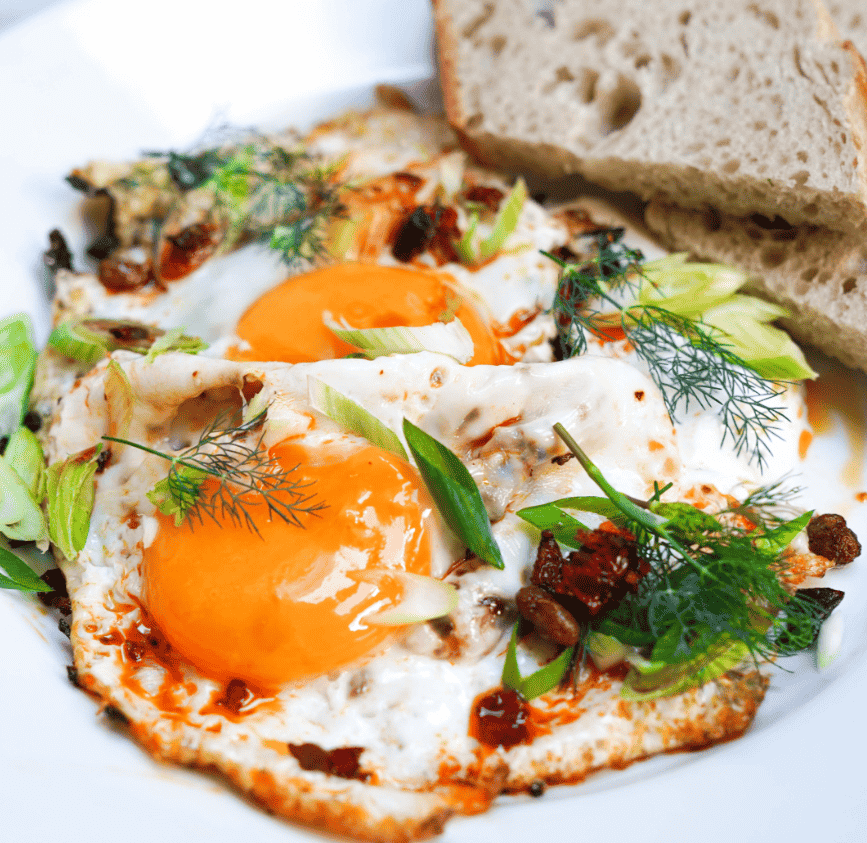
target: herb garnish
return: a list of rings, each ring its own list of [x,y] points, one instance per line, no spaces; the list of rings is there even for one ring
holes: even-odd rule
[[[643,254],[622,244],[623,228],[595,233],[596,255],[582,264],[568,263],[548,254],[563,270],[553,308],[560,344],[566,357],[586,352],[588,334],[606,340],[621,332],[648,367],[650,375],[660,389],[666,408],[674,421],[680,403],[686,412],[693,403],[702,409],[717,408],[724,427],[723,443],[730,437],[737,454],[748,453],[761,468],[768,456],[768,438],[777,435],[776,427],[784,417],[777,384],[764,378],[733,350],[722,332],[691,316],[674,312],[660,305],[640,301],[641,281],[649,283],[642,273]]]
[[[287,470],[262,447],[263,433],[251,441],[250,436],[262,427],[267,409],[248,420],[233,424],[237,419],[225,414],[219,416],[201,433],[197,442],[173,456],[126,439],[108,436],[102,439],[131,446],[167,460],[171,464],[166,478],[158,482],[147,496],[161,513],[174,516],[176,526],[188,517],[203,523],[205,515],[219,525],[226,521],[238,526],[244,526],[258,534],[252,511],[256,506],[265,505],[268,517],[276,516],[289,523],[302,527],[299,513],[315,514],[326,506],[308,493],[309,483],[293,480],[291,475],[297,466]]]
[[[503,569],[504,565],[501,551],[492,533],[489,518],[476,483],[459,458],[444,445],[405,418],[403,424],[403,433],[419,472],[449,529],[479,558],[495,568]]]
[[[786,566],[780,553],[809,520],[811,513],[768,527],[714,515],[685,503],[665,503],[659,499],[664,490],[659,490],[649,502],[637,502],[614,490],[561,424],[554,428],[622,516],[617,520],[635,536],[639,555],[651,568],[634,593],[628,594],[613,611],[591,626],[629,645],[652,648],[650,659],[655,664],[680,665],[739,642],[755,660],[797,652],[811,643],[822,620],[807,602],[792,599],[779,578]],[[752,500],[751,509],[759,500],[772,501],[771,489]],[[776,634],[784,624],[786,632],[784,641]]]
[[[121,182],[125,188],[136,188],[146,181],[155,184],[162,190],[176,191],[177,195],[161,222],[171,217],[173,209],[188,203],[193,192],[197,193],[196,207],[205,207],[205,216],[222,231],[221,250],[226,251],[243,239],[252,238],[266,243],[288,263],[311,259],[324,252],[322,223],[343,213],[333,168],[323,167],[299,145],[288,147],[263,135],[247,132],[245,140],[183,153],[174,152],[145,152],[159,163],[142,166]]]

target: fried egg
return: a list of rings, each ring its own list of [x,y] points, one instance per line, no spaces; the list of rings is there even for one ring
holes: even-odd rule
[[[456,315],[470,332],[476,349],[475,363],[513,362],[535,351],[550,360],[551,321],[543,317],[553,301],[559,269],[540,253],[564,244],[569,237],[564,221],[527,198],[517,222],[498,255],[476,267],[466,267],[452,255],[424,253],[398,260],[393,253],[395,229],[414,208],[439,202],[444,190],[456,191],[455,183],[485,188],[504,198],[511,186],[500,175],[470,166],[443,121],[398,111],[378,111],[347,116],[314,129],[304,146],[326,166],[335,166],[345,186],[340,199],[348,209],[347,225],[335,221],[330,232],[332,257],[312,262],[300,260],[288,267],[270,247],[255,243],[205,259],[195,268],[170,279],[162,287],[149,285],[127,292],[103,287],[98,274],[61,272],[56,279],[55,321],[85,315],[138,321],[165,329],[179,327],[212,345],[211,355],[295,362],[345,354],[346,346],[334,340],[322,322],[326,312],[359,328],[430,324]],[[141,240],[146,217],[162,205],[158,198],[142,203],[140,190],[131,195],[117,185],[136,165],[121,171],[96,163],[74,173],[94,190],[107,190],[114,195],[114,216],[121,242]],[[145,260],[146,248],[130,246],[135,260]],[[490,219],[480,221],[480,232],[490,225]]]
[[[299,516],[300,526],[259,515],[258,534],[229,523],[179,526],[157,512],[146,494],[166,472],[165,460],[115,443],[98,481],[87,545],[76,559],[62,562],[73,604],[72,641],[79,684],[124,714],[135,737],[157,757],[217,770],[281,815],[367,840],[403,840],[436,835],[451,814],[484,811],[498,793],[527,790],[533,783],[578,781],[595,768],[615,766],[668,749],[702,745],[739,734],[749,723],[764,693],[765,680],[750,669],[680,695],[645,704],[619,700],[620,678],[584,669],[574,686],[546,695],[528,707],[532,739],[494,748],[479,740],[470,721],[477,700],[499,685],[512,601],[531,569],[539,534],[513,513],[524,505],[595,491],[592,482],[574,461],[562,464],[563,448],[552,431],[554,421],[565,423],[617,489],[647,498],[655,482],[674,483],[674,494],[701,501],[712,491],[692,484],[659,392],[645,376],[622,360],[587,356],[545,365],[463,366],[440,354],[268,364],[165,354],[151,362],[128,352],[115,352],[135,395],[127,436],[172,454],[220,407],[239,408],[251,394],[269,408],[261,445],[298,470],[297,479],[324,508]],[[396,432],[405,417],[439,439],[464,461],[481,491],[506,563],[502,571],[466,558],[463,546],[447,531],[412,466],[378,449],[316,411],[309,400],[311,378],[324,382],[366,407]],[[81,379],[62,402],[48,437],[51,461],[93,446],[120,422],[107,392],[105,361]],[[401,598],[394,571],[425,573],[454,584],[459,602],[446,624],[378,628],[370,614]],[[547,657],[545,650],[521,655],[526,670]]]
[[[388,112],[344,117],[313,130],[307,143],[355,185],[347,200],[352,227],[339,259],[287,268],[269,249],[253,243],[209,259],[164,287],[111,293],[88,273],[60,272],[55,314],[129,319],[201,335],[212,346],[204,355],[164,354],[152,360],[121,350],[111,356],[130,386],[130,404],[113,400],[109,360],[71,376],[46,357],[36,388],[52,420],[46,439],[49,462],[58,462],[114,434],[176,457],[221,413],[268,408],[263,429],[246,443],[268,453],[289,473],[288,520],[254,503],[254,527],[225,513],[181,522],[159,512],[149,494],[168,472],[166,459],[116,442],[97,480],[87,544],[74,560],[61,560],[73,606],[72,641],[78,683],[124,716],[134,737],[158,758],[218,771],[280,816],[362,839],[396,841],[434,836],[451,815],[481,813],[501,793],[526,792],[537,785],[579,781],[589,773],[676,748],[699,746],[736,736],[749,725],[767,685],[752,665],[685,693],[649,703],[620,699],[622,676],[582,667],[572,685],[547,694],[526,707],[520,738],[497,745],[485,740],[472,714],[500,682],[517,591],[528,582],[540,534],[515,513],[524,507],[598,490],[553,432],[554,422],[564,423],[617,490],[644,499],[669,482],[673,498],[712,506],[742,486],[779,479],[798,464],[798,441],[807,421],[796,389],[780,396],[789,412],[765,475],[721,443],[719,418],[694,411],[675,429],[658,389],[621,346],[608,345],[579,358],[550,362],[556,264],[539,254],[570,242],[568,220],[527,199],[514,230],[495,259],[472,268],[427,251],[400,261],[392,252],[394,226],[411,208],[431,202],[456,166],[465,178],[505,195],[510,187],[499,176],[470,168],[441,122]],[[483,564],[450,532],[413,464],[378,448],[319,412],[311,393],[322,382],[370,412],[400,438],[404,418],[440,441],[462,460],[477,485],[505,564],[502,570]],[[427,325],[457,315],[474,340],[469,366],[431,352],[359,360],[323,323],[326,312],[358,328]],[[407,575],[435,578],[454,587],[456,607],[436,623],[382,624],[377,616],[405,600]],[[551,657],[539,641],[518,656],[525,675]],[[796,567],[801,577],[822,574],[826,561],[805,552]]]

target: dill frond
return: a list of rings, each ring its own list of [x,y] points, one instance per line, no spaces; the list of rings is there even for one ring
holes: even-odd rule
[[[776,507],[786,493],[775,485],[756,492],[748,502],[755,521],[724,518],[725,511],[713,514],[682,502],[661,502],[659,488],[649,502],[636,502],[614,489],[570,435],[558,424],[554,429],[623,516],[619,523],[634,536],[637,556],[646,563],[647,570],[634,592],[629,592],[617,606],[596,623],[598,631],[615,636],[617,640],[652,649],[652,660],[676,665],[707,654],[723,641],[740,642],[756,661],[798,651],[813,641],[823,618],[814,605],[791,596],[783,580],[788,566],[785,551],[792,540],[807,524],[812,513],[803,513],[790,521],[774,520],[774,514],[764,512],[764,507]],[[754,526],[757,522],[774,526]]]
[[[222,229],[221,249],[226,252],[242,240],[255,239],[268,244],[290,265],[300,260],[312,260],[325,253],[324,230],[328,220],[343,214],[335,168],[323,166],[299,144],[285,144],[251,130],[220,126],[208,131],[203,140],[188,152],[145,151],[146,158],[117,184],[127,190],[150,188],[169,193],[169,201],[165,202],[165,217],[155,220],[159,224],[171,214],[171,210],[192,191],[210,195],[211,206],[204,213]]]
[[[583,264],[568,264],[549,254],[563,268],[552,310],[557,328],[559,343],[567,357],[585,353],[589,335],[608,341],[614,331],[621,331],[648,369],[650,375],[659,388],[670,417],[675,421],[693,405],[703,410],[716,409],[724,425],[724,442],[730,439],[736,454],[747,453],[762,469],[769,455],[769,440],[779,435],[778,428],[785,416],[778,383],[763,378],[727,345],[719,332],[700,321],[665,309],[660,305],[638,303],[643,255],[621,243],[622,228],[595,234],[595,256]]]
[[[174,516],[176,525],[188,518],[201,524],[207,517],[219,526],[227,522],[259,534],[253,515],[264,514],[268,519],[276,517],[302,528],[301,513],[316,514],[326,506],[310,493],[310,483],[292,478],[297,466],[286,469],[262,447],[263,435],[260,431],[266,410],[248,421],[237,423],[237,416],[221,414],[200,434],[198,441],[173,456],[128,440],[107,436],[103,439],[129,445],[167,460],[170,464],[166,478],[158,482],[148,496],[161,512]]]

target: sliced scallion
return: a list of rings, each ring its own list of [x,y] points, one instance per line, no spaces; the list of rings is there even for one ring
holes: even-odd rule
[[[346,429],[365,438],[373,444],[408,460],[407,453],[398,435],[366,409],[333,387],[310,375],[308,379],[308,395],[310,403],[313,407]]]
[[[404,436],[424,482],[448,527],[478,558],[501,570],[504,566],[501,552],[491,530],[490,522],[478,488],[469,472],[457,456],[434,438],[404,418],[403,427]]]
[[[339,323],[327,311],[323,316],[323,323],[343,341],[358,348],[370,359],[391,354],[407,354],[427,351],[441,353],[452,357],[460,363],[467,363],[475,353],[473,341],[463,324],[456,318],[447,323],[439,322],[424,326],[403,326],[363,329],[353,328],[342,319]]]
[[[5,571],[6,575],[0,574],[0,588],[12,589],[33,592],[44,592],[51,591],[51,587],[46,584],[32,569],[3,543],[0,543],[0,569]]]
[[[383,571],[382,576],[395,578],[402,585],[402,596],[397,604],[376,614],[365,618],[366,622],[384,625],[402,625],[422,622],[450,614],[456,608],[458,601],[458,593],[453,585],[435,578],[401,571]]]
[[[4,457],[0,456],[0,522],[0,533],[13,540],[43,542],[47,537],[47,530],[44,516],[27,483],[18,474]]]
[[[22,426],[10,436],[3,457],[9,465],[25,483],[34,501],[39,504],[45,496],[45,475],[46,465],[41,445],[35,435],[27,428]]]
[[[72,456],[61,462],[52,464],[47,470],[47,490],[49,533],[52,541],[68,559],[74,558],[86,544],[95,495],[95,477],[98,457],[102,449],[102,444]]]
[[[32,327],[29,317],[23,313],[19,313],[0,320],[0,436],[9,436],[19,427],[27,410],[29,393],[32,385],[37,355],[34,344]]]
[[[761,376],[773,380],[799,380],[818,377],[809,365],[801,350],[786,332],[769,324],[773,320],[790,315],[785,308],[748,296],[735,295],[726,301],[706,311],[703,315],[703,321],[722,332],[721,342],[727,345]]]
[[[512,190],[502,203],[495,219],[491,234],[480,244],[478,255],[479,261],[484,261],[498,253],[503,247],[506,240],[516,227],[523,207],[528,195],[526,184],[522,179],[518,177]]]
[[[562,683],[570,668],[574,651],[572,647],[566,648],[553,660],[538,670],[526,677],[521,676],[517,660],[517,644],[518,624],[515,624],[507,651],[501,680],[503,685],[516,691],[526,700],[530,700],[556,688]]]

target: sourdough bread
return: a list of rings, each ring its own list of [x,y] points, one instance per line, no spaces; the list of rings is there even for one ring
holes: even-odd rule
[[[854,47],[841,44],[827,9],[812,0],[565,0],[543,3],[536,0],[435,0],[441,74],[447,114],[467,149],[488,165],[555,176],[574,172],[608,188],[691,208],[715,207],[736,215],[761,214],[843,230],[867,229],[867,151],[867,87],[863,61]],[[841,2],[839,20],[858,17],[848,2]]]
[[[751,218],[737,218],[712,212],[698,213],[654,202],[647,206],[645,217],[647,225],[664,244],[674,250],[690,252],[695,258],[735,265],[754,276],[749,285],[752,292],[783,305],[793,314],[780,322],[799,342],[808,343],[849,365],[867,371],[867,238],[808,225],[792,227],[778,217],[771,219],[757,215]]]

